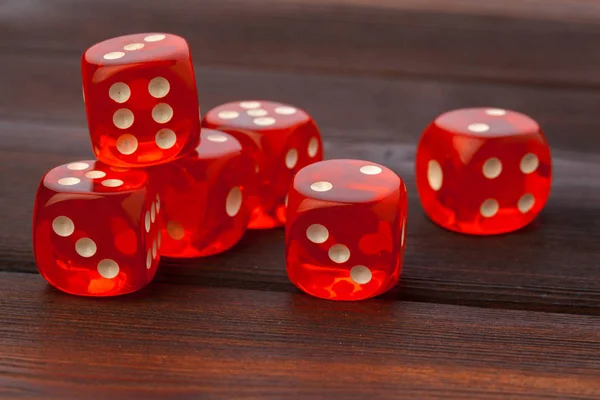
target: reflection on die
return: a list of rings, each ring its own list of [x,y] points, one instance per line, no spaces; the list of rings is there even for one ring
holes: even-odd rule
[[[159,194],[149,181],[146,173],[142,170],[127,170],[110,166],[96,161],[79,161],[54,168],[43,177],[37,192],[33,223],[33,239],[35,258],[40,272],[48,282],[57,288],[68,293],[87,296],[110,296],[124,294],[138,290],[153,280],[159,261],[159,250],[161,243],[160,223],[161,201]]]
[[[305,112],[299,108],[279,103],[252,100],[224,104],[210,110],[205,116],[202,126],[227,132],[239,140],[242,145],[254,161],[258,184],[256,197],[250,199],[253,211],[248,228],[268,228],[284,225],[286,217],[285,199],[294,174],[306,165],[322,160],[323,156],[321,137],[318,129],[312,118]]]
[[[161,255],[171,257],[193,257],[206,256],[222,252],[230,248],[238,242],[246,230],[250,217],[251,210],[247,199],[255,194],[256,179],[253,160],[244,152],[239,142],[232,136],[223,132],[204,128],[201,133],[201,143],[193,153],[175,162],[147,169],[153,181],[163,182],[160,191],[164,212],[161,216],[164,220],[163,241]]]
[[[295,285],[307,293],[322,298],[336,300],[359,300],[382,294],[394,286],[400,278],[405,246],[407,207],[407,195],[405,183],[394,172],[383,166],[368,161],[352,160],[329,160],[313,164],[304,168],[297,173],[290,190],[288,204],[288,219],[286,225],[286,259],[288,276]]]
[[[200,124],[196,84],[191,56],[187,42],[179,36],[160,33],[145,33],[112,38],[92,46],[82,56],[82,72],[84,99],[93,149],[98,159],[111,165],[130,167],[156,165],[177,159],[191,152],[198,145]]]
[[[517,112],[494,108],[476,108],[451,111],[441,115],[424,131],[418,147],[416,159],[416,178],[418,191],[424,210],[433,221],[445,228],[462,233],[481,235],[498,234],[516,230],[529,224],[542,210],[549,196],[551,185],[551,158],[548,143],[538,124],[527,116]]]

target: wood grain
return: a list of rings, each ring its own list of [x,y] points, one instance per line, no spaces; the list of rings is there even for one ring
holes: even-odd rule
[[[334,73],[427,76],[467,80],[517,81],[524,84],[541,83],[586,87],[599,85],[600,52],[596,50],[600,32],[600,6],[593,0],[504,1],[458,1],[387,0],[381,4],[366,0],[338,0],[334,1],[278,0],[171,0],[166,7],[164,0],[146,0],[141,8],[138,0],[73,1],[57,0],[5,0],[0,16],[0,48],[5,52],[54,52],[80,55],[91,43],[130,32],[165,31],[181,34],[190,41],[197,61],[203,65],[240,65],[266,68],[329,71]]]
[[[398,304],[376,299],[359,303],[326,302],[298,294],[190,287],[183,291],[171,285],[155,284],[137,294],[121,298],[98,300],[72,297],[47,288],[41,278],[29,275],[0,273],[0,306],[5,311],[0,326],[0,345],[3,355],[0,365],[0,375],[10,379],[10,385],[0,389],[0,395],[13,397],[74,398],[163,398],[174,395],[180,398],[296,398],[333,398],[341,392],[348,399],[414,397],[442,398],[455,397],[497,398],[543,396],[547,398],[583,398],[600,395],[600,381],[596,378],[600,364],[599,317],[573,316],[403,302]]]
[[[597,92],[540,88],[521,88],[505,85],[398,80],[252,71],[239,69],[213,69],[198,66],[197,72],[203,108],[240,98],[273,98],[303,106],[314,116],[322,129],[328,158],[346,157],[370,160],[387,165],[407,180],[410,200],[409,237],[403,283],[386,298],[397,300],[406,300],[588,314],[600,315],[600,250],[597,246],[600,240],[600,160],[596,146],[589,145],[600,129],[595,107],[600,98]],[[500,237],[474,238],[449,233],[432,224],[422,213],[414,184],[414,152],[420,132],[436,114],[453,107],[488,104],[486,99],[494,99],[494,105],[528,112],[542,122],[552,146],[555,167],[552,198],[536,224],[520,232]],[[0,186],[0,199],[4,202],[0,216],[13,229],[0,231],[0,256],[5,268],[16,271],[35,272],[31,251],[30,228],[35,189],[43,173],[58,164],[91,156],[79,85],[75,78],[78,67],[75,57],[29,56],[7,56],[4,66],[14,76],[10,88],[28,90],[16,98],[0,98],[0,131],[4,140],[1,149],[5,185]],[[285,276],[283,250],[283,231],[251,233],[232,251],[214,258],[184,262],[199,268],[178,267],[166,268],[158,279],[163,282],[292,292],[293,288]],[[25,83],[32,75],[36,82],[29,89]],[[22,162],[26,157],[35,157],[36,162]]]
[[[349,141],[367,138],[373,141],[393,141],[415,144],[424,128],[439,114],[453,108],[480,106],[499,107],[518,110],[534,117],[544,129],[553,148],[584,153],[598,153],[600,146],[595,140],[600,126],[600,121],[597,117],[597,106],[600,102],[600,91],[538,87],[523,87],[511,84],[460,83],[434,80],[386,79],[371,77],[346,77],[321,74],[263,71],[234,68],[210,68],[197,64],[196,69],[201,107],[205,111],[218,104],[244,98],[276,99],[303,107],[310,113],[325,132],[326,137]],[[0,97],[0,121],[7,137],[5,146],[32,147],[51,151],[73,140],[73,149],[84,145],[87,139],[85,116],[82,99],[78,56],[67,56],[26,54],[4,56],[2,67],[10,79],[2,82],[3,91],[14,95]],[[64,128],[69,132],[65,139],[57,138],[60,144],[35,141],[30,134],[14,134],[10,132],[15,122],[26,122],[34,127]],[[76,135],[74,127],[79,127],[81,133]]]
[[[523,309],[532,309],[600,315],[600,287],[598,277],[600,254],[597,244],[600,240],[600,217],[597,210],[600,199],[600,159],[591,156],[587,161],[571,153],[554,152],[555,174],[553,194],[543,214],[534,225],[511,235],[486,238],[472,238],[444,231],[429,221],[422,213],[414,185],[413,168],[414,146],[394,143],[343,142],[335,139],[326,141],[327,155],[332,158],[347,157],[371,160],[388,165],[408,181],[410,211],[408,229],[409,238],[406,256],[403,282],[396,290],[387,295],[387,299],[410,300]],[[36,163],[22,164],[23,153],[1,152],[5,165],[4,184],[0,189],[0,196],[3,200],[0,217],[12,230],[0,230],[0,241],[2,268],[18,271],[35,272],[30,246],[30,224],[36,185],[45,171],[57,164],[89,157],[86,150],[87,138],[83,135],[59,135],[59,131],[46,128],[26,131],[37,143],[44,134],[58,133],[49,149],[56,147],[60,154],[36,153]],[[163,282],[294,292],[285,275],[283,251],[283,230],[249,232],[237,247],[224,254],[206,259],[162,263],[165,267],[158,279]],[[16,131],[14,136],[25,137],[25,132]]]
[[[600,31],[600,4],[593,0],[507,0],[503,1],[443,0],[200,0],[104,0],[4,0],[0,5],[0,335],[0,398],[37,399],[274,399],[517,398],[600,399],[600,118],[600,53],[596,52]],[[283,230],[250,231],[231,252],[198,260],[163,260],[155,282],[141,292],[115,299],[86,299],[65,295],[49,287],[36,272],[31,249],[31,217],[36,187],[43,173],[57,164],[92,157],[82,104],[78,57],[93,42],[132,31],[172,31],[188,38],[194,55],[202,109],[242,98],[275,99],[300,106],[314,116],[324,135],[327,158],[360,158],[386,164],[407,180],[409,192],[408,244],[401,285],[380,298],[357,303],[324,302],[299,293],[284,275]],[[534,224],[514,234],[476,239],[448,232],[431,223],[421,211],[414,184],[414,152],[421,130],[438,114],[451,108],[489,106],[521,110],[539,121],[551,143],[554,167],[553,191],[548,205]]]

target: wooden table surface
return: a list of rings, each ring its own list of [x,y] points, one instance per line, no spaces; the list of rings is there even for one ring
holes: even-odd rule
[[[596,0],[117,0],[0,0],[0,398],[43,399],[239,399],[546,398],[567,399],[600,398],[600,3]],[[301,293],[286,279],[282,229],[249,232],[231,252],[204,259],[163,263],[154,283],[137,294],[107,299],[77,298],[51,289],[37,273],[31,249],[31,216],[37,183],[45,171],[59,164],[92,156],[82,106],[79,57],[88,46],[107,37],[143,31],[168,31],[187,37],[193,50],[202,109],[242,98],[274,99],[298,105],[313,115],[322,130],[327,158],[351,157],[376,161],[392,168],[407,181],[410,195],[407,250],[401,285],[380,298],[354,303],[327,302]],[[431,223],[423,214],[416,193],[413,170],[415,146],[423,128],[441,111],[468,106],[492,106],[519,110],[540,121],[552,147],[555,174],[552,195],[542,215],[529,227],[509,235],[479,238],[450,233]]]

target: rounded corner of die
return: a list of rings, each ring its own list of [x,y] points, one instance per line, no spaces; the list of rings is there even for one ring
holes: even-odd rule
[[[184,45],[188,48],[190,47],[189,44],[188,40],[181,36],[176,34],[170,33],[164,33],[163,31],[162,35],[168,36],[175,41],[178,41]]]
[[[81,58],[81,65],[83,78],[85,79],[86,76],[90,75],[102,65],[103,61],[102,56],[100,53],[99,43],[88,48],[82,53]]]
[[[80,61],[82,72],[84,75],[86,72],[86,68],[90,63],[89,58],[89,54],[90,48],[87,48],[82,52],[80,57]]]

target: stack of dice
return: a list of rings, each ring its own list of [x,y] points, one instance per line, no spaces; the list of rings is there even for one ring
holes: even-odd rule
[[[54,168],[44,176],[39,186],[34,213],[33,236],[36,262],[41,273],[53,286],[68,293],[87,296],[112,296],[138,291],[155,277],[161,256],[176,258],[202,257],[226,251],[238,242],[247,228],[270,228],[285,225],[287,193],[294,174],[304,166],[322,159],[322,144],[318,129],[308,114],[298,108],[283,104],[261,101],[239,101],[214,108],[201,122],[195,77],[189,47],[184,39],[173,34],[148,33],[118,37],[93,45],[82,56],[83,93],[93,151],[98,160],[76,161]]]
[[[407,216],[407,191],[405,183],[393,170],[369,161],[343,159],[324,161],[320,134],[310,115],[296,107],[266,101],[248,100],[225,104],[210,110],[201,122],[195,78],[189,48],[185,40],[172,34],[150,33],[118,37],[95,45],[84,53],[82,61],[84,98],[93,150],[98,160],[70,162],[45,174],[38,190],[34,214],[34,251],[40,273],[55,287],[69,293],[88,296],[113,296],[140,290],[154,278],[161,256],[176,258],[202,257],[226,251],[238,242],[247,228],[262,229],[286,226],[286,262],[288,277],[299,289],[323,299],[360,300],[383,294],[395,285],[400,277],[406,242]],[[447,229],[465,234],[484,235],[507,233],[528,225],[547,203],[551,184],[551,160],[548,144],[537,122],[520,113],[494,108],[453,110],[438,117],[423,133],[416,155],[416,181],[422,206],[431,220]]]

